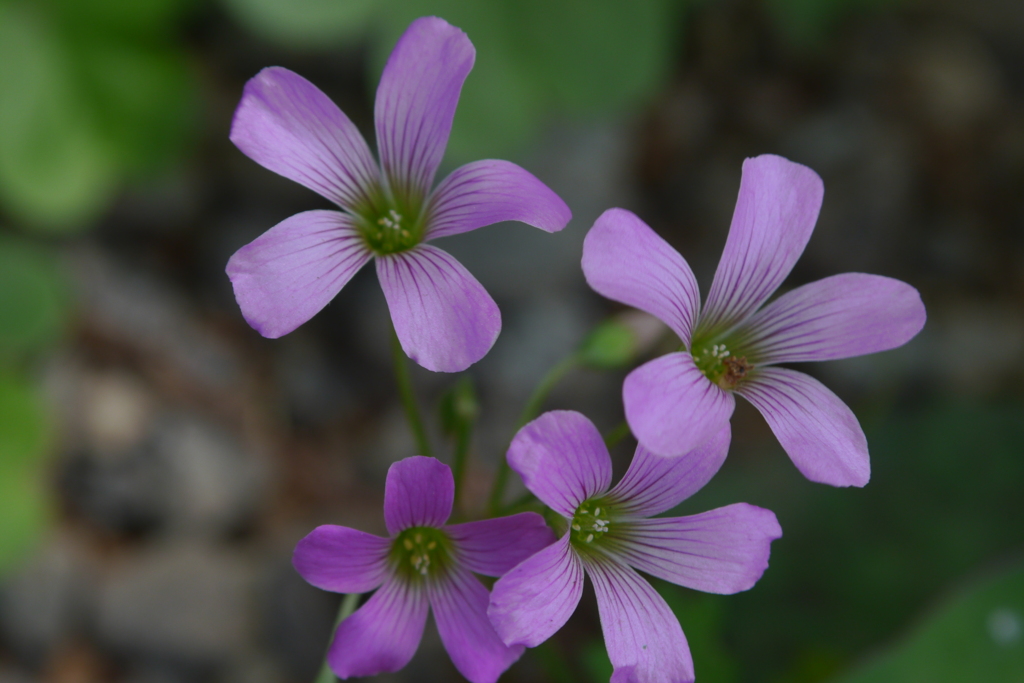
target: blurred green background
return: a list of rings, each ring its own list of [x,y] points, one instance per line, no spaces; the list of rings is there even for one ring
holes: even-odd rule
[[[706,292],[728,227],[743,158],[770,151],[809,165],[824,177],[826,196],[818,229],[786,287],[844,271],[874,272],[906,280],[921,290],[930,318],[919,338],[892,353],[807,368],[852,405],[868,435],[874,475],[864,490],[835,490],[802,480],[755,411],[743,404],[734,419],[734,447],[722,473],[680,511],[693,512],[742,500],[774,509],[784,529],[762,582],[741,596],[708,596],[659,583],[685,628],[702,683],[1024,682],[1024,117],[1024,5],[1016,0],[632,0],[0,0],[0,683],[312,681],[327,641],[337,599],[304,585],[288,566],[292,546],[317,523],[342,523],[381,533],[380,504],[386,465],[413,452],[389,375],[386,313],[372,274],[362,273],[323,313],[285,340],[265,341],[242,322],[222,268],[233,251],[290,214],[327,203],[246,159],[226,138],[243,83],[265,66],[282,65],[305,75],[334,99],[372,140],[372,96],[384,61],[404,28],[417,16],[435,14],[464,29],[477,48],[477,63],[464,88],[442,173],[475,158],[509,158],[527,167],[568,200],[575,219],[560,236],[539,236],[520,226],[500,226],[444,242],[492,291],[506,324],[492,355],[471,370],[483,414],[475,432],[467,502],[481,505],[521,405],[539,377],[616,307],[587,291],[579,271],[579,246],[594,217],[610,205],[631,208],[684,253]],[[503,681],[602,681],[610,675],[590,594],[568,628],[509,670]],[[621,420],[620,371],[571,373],[553,394],[548,406],[584,410],[607,429]],[[459,680],[430,632],[412,666],[386,681]],[[437,407],[455,379],[418,371],[413,375],[426,406]]]

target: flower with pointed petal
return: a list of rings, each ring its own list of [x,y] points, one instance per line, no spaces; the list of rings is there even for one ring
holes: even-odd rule
[[[339,624],[327,655],[328,664],[341,679],[397,671],[409,663],[421,638],[429,609],[433,610],[440,637],[456,668],[472,683],[493,683],[521,654],[524,648],[502,644],[487,618],[488,591],[472,573],[496,577],[554,541],[554,535],[536,512],[453,525],[445,525],[453,507],[454,481],[450,468],[433,458],[414,455],[390,466],[385,486],[384,517],[391,538],[383,538],[346,527],[326,525],[317,528],[297,544],[292,561],[301,577],[318,588],[339,593],[361,593],[378,589],[366,603]]]
[[[506,456],[511,467],[521,475],[527,488],[569,523],[563,538],[514,567],[494,584],[488,614],[502,640],[510,646],[536,646],[551,636],[568,620],[581,598],[584,572],[592,578],[608,653],[615,668],[611,683],[681,683],[694,680],[692,660],[681,627],[665,601],[636,570],[697,590],[727,594],[750,589],[766,569],[771,541],[782,535],[774,513],[748,504],[736,504],[688,517],[653,518],[695,493],[717,472],[725,457],[731,435],[725,428],[694,451],[678,457],[661,458],[639,445],[629,469],[617,486],[610,488],[612,471],[609,453],[595,426],[584,415],[569,411],[552,411],[524,426],[516,435]]]
[[[433,179],[444,154],[462,84],[474,64],[475,50],[465,33],[434,16],[415,20],[399,40],[386,65],[376,94],[375,119],[380,165],[375,162],[367,144],[349,118],[318,88],[291,71],[278,67],[266,68],[246,84],[229,136],[241,151],[264,167],[301,184],[334,202],[342,211],[313,210],[291,216],[236,252],[228,262],[227,271],[244,318],[264,337],[277,338],[294,330],[322,309],[369,260],[376,259],[377,272],[400,344],[409,357],[430,371],[460,372],[483,357],[492,346],[502,326],[498,307],[476,279],[449,254],[425,242],[507,220],[517,220],[551,233],[563,229],[572,216],[566,204],[540,180],[513,163],[486,159],[457,168],[432,191]]]
[[[822,200],[823,183],[811,169],[777,156],[767,155],[745,160],[738,198],[727,242],[703,311],[696,281],[685,259],[631,212],[612,208],[599,217],[585,239],[582,264],[587,283],[601,295],[651,313],[669,325],[682,341],[682,349],[644,364],[628,375],[622,388],[627,421],[643,446],[666,457],[690,450],[728,425],[734,406],[734,393],[748,399],[761,413],[798,469],[810,480],[838,486],[865,486],[871,474],[867,443],[855,415],[836,395],[810,376],[774,364],[846,358],[896,348],[913,338],[925,324],[925,309],[916,289],[900,281],[876,275],[849,273],[833,276],[797,288],[762,307],[794,266],[811,235]]]

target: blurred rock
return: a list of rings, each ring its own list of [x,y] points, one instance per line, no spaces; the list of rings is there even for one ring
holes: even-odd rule
[[[318,589],[305,582],[296,572],[289,561],[282,561],[271,566],[263,591],[262,606],[264,612],[265,636],[271,652],[292,681],[312,681],[320,667],[329,644],[340,604],[341,596]]]
[[[38,666],[81,630],[90,606],[95,581],[93,559],[79,540],[68,534],[62,533],[45,542],[32,558],[18,570],[5,579],[0,590],[0,628],[5,645],[23,661]]]
[[[98,643],[121,656],[140,661],[150,661],[158,665],[181,666],[200,670],[221,668],[254,642],[256,617],[253,596],[255,566],[244,557],[225,549],[190,542],[179,542],[156,546],[125,558],[109,568],[98,591],[95,629]]]
[[[14,669],[6,666],[0,666],[0,683],[37,683],[37,679],[31,677],[26,673]]]

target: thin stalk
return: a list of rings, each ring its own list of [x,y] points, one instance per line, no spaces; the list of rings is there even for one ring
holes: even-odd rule
[[[620,442],[631,433],[630,428],[627,422],[623,421],[618,425],[607,433],[604,437],[605,444],[610,449]]]
[[[551,390],[567,373],[579,365],[580,357],[578,353],[573,353],[568,356],[551,368],[534,390],[523,409],[516,427],[516,431],[535,418],[540,411]],[[501,509],[501,503],[510,472],[510,468],[505,457],[501,457],[499,461],[498,467],[489,500],[489,508],[493,516]]]
[[[452,471],[455,485],[454,494],[454,507],[457,513],[461,511],[460,496],[466,465],[468,451],[470,446],[472,427],[468,423],[460,426],[457,431],[452,464]]]
[[[357,607],[360,594],[354,593],[352,594],[346,594],[342,600],[332,633],[337,629],[338,625],[353,613]],[[313,683],[336,683],[338,679],[334,675],[329,666],[325,660]]]
[[[419,454],[428,457],[432,457],[432,451],[414,393],[407,357],[402,349],[396,333],[392,329],[392,353],[396,380],[405,413],[416,442]]]

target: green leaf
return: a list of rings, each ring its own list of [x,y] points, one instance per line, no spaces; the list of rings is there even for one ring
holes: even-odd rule
[[[69,309],[66,283],[52,254],[39,247],[10,239],[0,239],[0,359],[33,351],[50,344],[60,336],[66,326]]]
[[[652,95],[668,76],[674,43],[679,39],[676,4],[673,0],[556,0],[516,0],[509,5],[515,10],[514,23],[510,28],[519,59],[528,70],[530,77],[544,89],[546,98],[557,108],[579,115],[613,112],[641,103]]]
[[[639,341],[635,332],[624,322],[616,317],[603,322],[594,329],[586,338],[579,348],[580,360],[583,364],[599,369],[613,369],[627,366],[636,357],[639,345]]]
[[[836,679],[836,683],[961,683],[965,681],[1024,681],[1024,566],[1018,565],[1008,572],[979,582],[949,599],[927,618],[903,641],[854,673]]]
[[[82,226],[106,204],[115,189],[115,162],[112,151],[90,122],[90,114],[65,67],[68,56],[48,25],[21,5],[0,5],[0,200],[16,215],[44,229],[63,231]]]
[[[359,36],[381,4],[387,4],[378,0],[224,0],[225,6],[241,24],[258,36],[288,47],[305,49],[316,48],[337,48],[339,42],[349,41]]]
[[[0,373],[0,574],[22,558],[32,546],[46,525],[48,516],[44,486],[44,456],[48,447],[46,423],[36,397],[30,386],[17,378]]]

